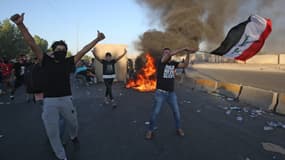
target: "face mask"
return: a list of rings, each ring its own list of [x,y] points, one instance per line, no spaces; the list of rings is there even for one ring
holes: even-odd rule
[[[54,55],[55,59],[59,61],[63,61],[65,59],[67,52],[63,51],[55,51],[53,55]]]

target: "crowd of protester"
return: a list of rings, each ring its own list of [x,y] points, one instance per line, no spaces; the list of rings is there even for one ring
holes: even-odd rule
[[[24,54],[20,54],[14,58],[0,57],[0,96],[5,95],[9,95],[12,101],[15,97],[15,93],[20,87],[24,86],[26,93],[26,98],[27,102],[35,101],[37,99],[42,99],[40,98],[35,98],[40,95],[34,93],[30,90],[31,86],[28,75],[35,66],[40,64],[37,58],[33,58]],[[95,69],[95,59],[93,58],[90,60],[80,60],[76,65],[74,71],[74,77],[81,80],[88,85],[97,84],[97,79]]]

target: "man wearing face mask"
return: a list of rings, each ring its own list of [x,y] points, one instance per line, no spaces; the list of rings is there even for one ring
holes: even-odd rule
[[[53,52],[50,56],[46,54],[44,54],[40,48],[35,42],[33,38],[27,29],[23,22],[24,18],[24,14],[16,14],[11,17],[12,21],[17,25],[23,36],[26,41],[41,63],[43,69],[45,84],[43,88],[44,97],[43,106],[43,110],[42,117],[46,131],[48,137],[53,150],[58,159],[66,160],[67,158],[65,151],[60,139],[59,122],[59,116],[63,117],[70,132],[69,134],[72,141],[76,144],[78,144],[78,126],[77,113],[74,107],[72,102],[70,82],[70,74],[73,70],[77,62],[93,47],[100,41],[104,39],[105,35],[98,31],[97,38],[92,41],[88,44],[74,56],[66,58],[67,48],[68,50],[66,43],[63,41],[57,41],[53,43],[51,47]]]

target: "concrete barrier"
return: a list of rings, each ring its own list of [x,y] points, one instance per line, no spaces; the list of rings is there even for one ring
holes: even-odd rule
[[[277,113],[285,115],[285,94],[283,93],[281,94],[279,94],[278,99],[278,104],[276,108],[276,111]]]
[[[194,86],[198,87],[198,89],[209,91],[211,92],[216,91],[218,84],[218,82],[213,80],[203,79],[196,79],[195,82],[196,85]]]
[[[239,100],[246,103],[266,110],[271,110],[276,106],[277,100],[277,93],[274,92],[261,89],[248,86],[243,86],[241,92],[240,97],[239,95]]]
[[[238,97],[240,94],[242,86],[240,85],[235,84],[231,83],[222,82],[218,82],[218,84],[216,92],[223,95],[228,96],[226,97],[238,98]]]
[[[279,57],[279,64],[285,64],[285,54],[280,54]]]

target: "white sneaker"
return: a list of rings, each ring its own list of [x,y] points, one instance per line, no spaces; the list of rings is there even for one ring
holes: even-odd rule
[[[105,104],[109,104],[109,101],[107,97],[106,96],[104,100]]]

